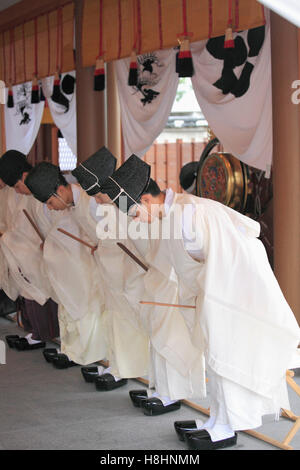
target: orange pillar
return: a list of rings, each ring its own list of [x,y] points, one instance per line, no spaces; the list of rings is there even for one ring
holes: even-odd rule
[[[83,2],[79,0],[75,0],[76,46],[76,91],[77,113],[77,162],[79,163],[83,161],[103,146],[107,146],[106,89],[100,93],[93,90],[94,78],[94,67],[83,68],[81,64],[81,49],[82,19]]]
[[[300,325],[300,104],[294,104],[291,98],[294,91],[291,84],[300,78],[300,46],[298,29],[293,25],[274,13],[271,13],[272,68],[273,120],[273,142],[274,146],[273,157],[274,209],[274,268],[277,279],[285,296]]]

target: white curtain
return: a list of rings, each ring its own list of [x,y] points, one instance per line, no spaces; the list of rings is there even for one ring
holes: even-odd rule
[[[230,77],[232,88],[224,89],[225,95],[221,89],[214,85],[222,76],[224,61],[215,57],[219,54],[210,48],[207,41],[202,41],[191,44],[191,48],[195,71],[192,81],[193,87],[200,107],[213,132],[219,139],[227,152],[231,153],[244,163],[264,171],[269,175],[272,161],[272,107],[270,33],[270,25],[267,11],[266,18],[265,38],[258,54],[249,53],[251,42],[248,35],[248,30],[234,35],[235,39],[239,35],[239,48],[243,63],[231,69],[225,71]]]
[[[44,109],[44,101],[36,104],[31,104],[31,82],[27,82],[23,84],[13,86],[14,108],[9,108],[5,104],[5,125],[6,147],[7,150],[15,149],[27,155],[30,151],[37,136],[40,126]],[[7,89],[5,93],[9,93]]]
[[[77,134],[76,111],[76,94],[75,87],[73,93],[69,95],[64,94],[62,90],[60,91],[64,96],[67,106],[54,102],[51,98],[54,81],[54,76],[50,76],[42,80],[42,85],[44,94],[47,99],[51,115],[55,124],[60,130],[63,136],[66,140],[72,152],[76,157],[77,153]],[[75,77],[75,71],[68,72],[68,75]],[[62,80],[66,74],[61,74],[61,82]]]
[[[116,72],[121,111],[125,158],[127,158],[133,153],[140,157],[142,157],[157,137],[162,131],[166,123],[174,101],[178,84],[178,76],[175,72],[175,62],[176,50],[170,49],[155,52],[138,56],[138,85],[135,87],[128,86],[128,79],[130,58],[123,59],[116,62]]]

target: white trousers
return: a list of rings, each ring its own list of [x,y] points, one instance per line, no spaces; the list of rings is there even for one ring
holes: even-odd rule
[[[210,417],[202,427],[209,432],[213,441],[224,439],[233,435],[235,431],[253,429],[262,425],[262,416],[275,414],[278,419],[280,408],[289,409],[289,404],[287,388],[285,378],[277,391],[276,396],[270,399],[257,394],[215,373],[212,369],[208,368],[207,372],[208,380],[208,389],[210,397]]]

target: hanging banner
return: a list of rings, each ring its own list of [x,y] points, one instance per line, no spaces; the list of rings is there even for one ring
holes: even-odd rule
[[[4,106],[5,121],[6,150],[14,149],[28,155],[33,145],[39,131],[44,109],[44,101],[34,104],[31,103],[31,92],[32,86],[31,82],[27,82],[20,85],[13,86],[13,91],[14,107],[10,108]],[[8,89],[6,89],[6,93],[8,94]]]
[[[55,124],[61,132],[63,136],[66,140],[72,152],[76,157],[77,153],[77,133],[76,110],[76,99],[75,84],[76,80],[75,75],[75,70],[61,75],[59,89],[54,98],[53,94],[54,76],[48,77],[42,80],[42,84],[43,92],[47,100],[51,115]]]
[[[137,57],[138,69],[138,81],[137,86],[128,86],[128,79],[130,63],[130,58],[120,60],[116,62],[116,72],[121,111],[125,158],[127,158],[132,154],[142,157],[162,131],[166,123],[175,99],[178,83],[178,75],[175,71],[176,55],[177,50],[173,49],[166,50],[140,55]]]
[[[272,159],[272,107],[270,29],[269,16],[266,11],[266,25],[234,34],[234,49],[224,49],[224,36],[191,44],[195,73],[192,79],[193,88],[201,109],[213,132],[218,138],[224,147],[225,151],[231,153],[244,163],[266,172],[266,177],[270,174]]]

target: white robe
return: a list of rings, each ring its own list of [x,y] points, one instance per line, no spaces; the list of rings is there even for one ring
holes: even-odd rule
[[[11,227],[13,218],[15,211],[11,206],[13,205],[15,209],[15,207],[17,202],[15,190],[6,185],[0,192],[0,230],[2,234]],[[18,287],[16,283],[10,274],[8,264],[3,252],[1,242],[0,243],[0,287],[6,294],[9,298],[15,301],[19,295],[19,291]]]
[[[1,248],[6,260],[8,266],[10,275],[18,287],[19,295],[29,300],[34,300],[42,306],[51,296],[51,289],[44,268],[42,253],[40,249],[41,240],[23,212],[24,208],[34,219],[35,206],[42,204],[35,200],[32,195],[27,196],[9,192],[8,213],[9,226],[1,238]]]
[[[103,227],[97,227],[98,219],[96,213],[97,207],[93,198],[88,197],[84,191],[80,189],[80,195],[75,204],[74,215],[94,244],[99,243],[98,247],[94,254],[98,269],[97,281],[104,291],[107,344],[107,357],[109,361],[112,374],[119,377],[130,378],[143,376],[147,374],[149,361],[149,339],[140,321],[138,300],[143,289],[143,270],[122,251],[117,244],[119,239],[113,234],[111,239],[105,239],[107,235]],[[117,222],[118,216],[118,211],[113,205],[109,205],[110,215],[113,219],[112,223]],[[129,240],[119,240],[138,256],[140,256]]]
[[[58,317],[60,330],[61,352],[66,354],[70,359],[79,364],[86,365],[104,359],[106,355],[106,345],[104,329],[103,302],[97,279],[97,270],[94,258],[90,253],[89,249],[71,238],[59,232],[56,228],[61,228],[84,240],[85,235],[76,222],[71,209],[60,212],[60,216],[47,235],[44,245],[43,254],[47,273],[59,305],[58,310]]]
[[[197,262],[187,252],[182,238],[166,240],[161,243],[158,255],[162,258],[166,257],[173,264],[182,286],[183,293],[196,296],[196,308],[192,323],[193,339],[203,353],[211,370],[227,381],[228,399],[232,408],[240,411],[239,391],[245,390],[266,399],[258,412],[264,414],[272,408],[274,413],[281,407],[288,407],[285,376],[287,369],[291,366],[300,337],[300,330],[297,322],[280,289],[269,263],[264,247],[258,239],[260,227],[258,223],[217,202],[185,194],[176,194],[171,209],[163,221],[167,225],[175,213],[176,207],[181,209],[189,204],[195,207],[193,222],[196,244],[203,254],[203,262]],[[184,303],[187,297],[183,295],[180,303]],[[191,314],[187,311],[181,311],[186,316]]]

